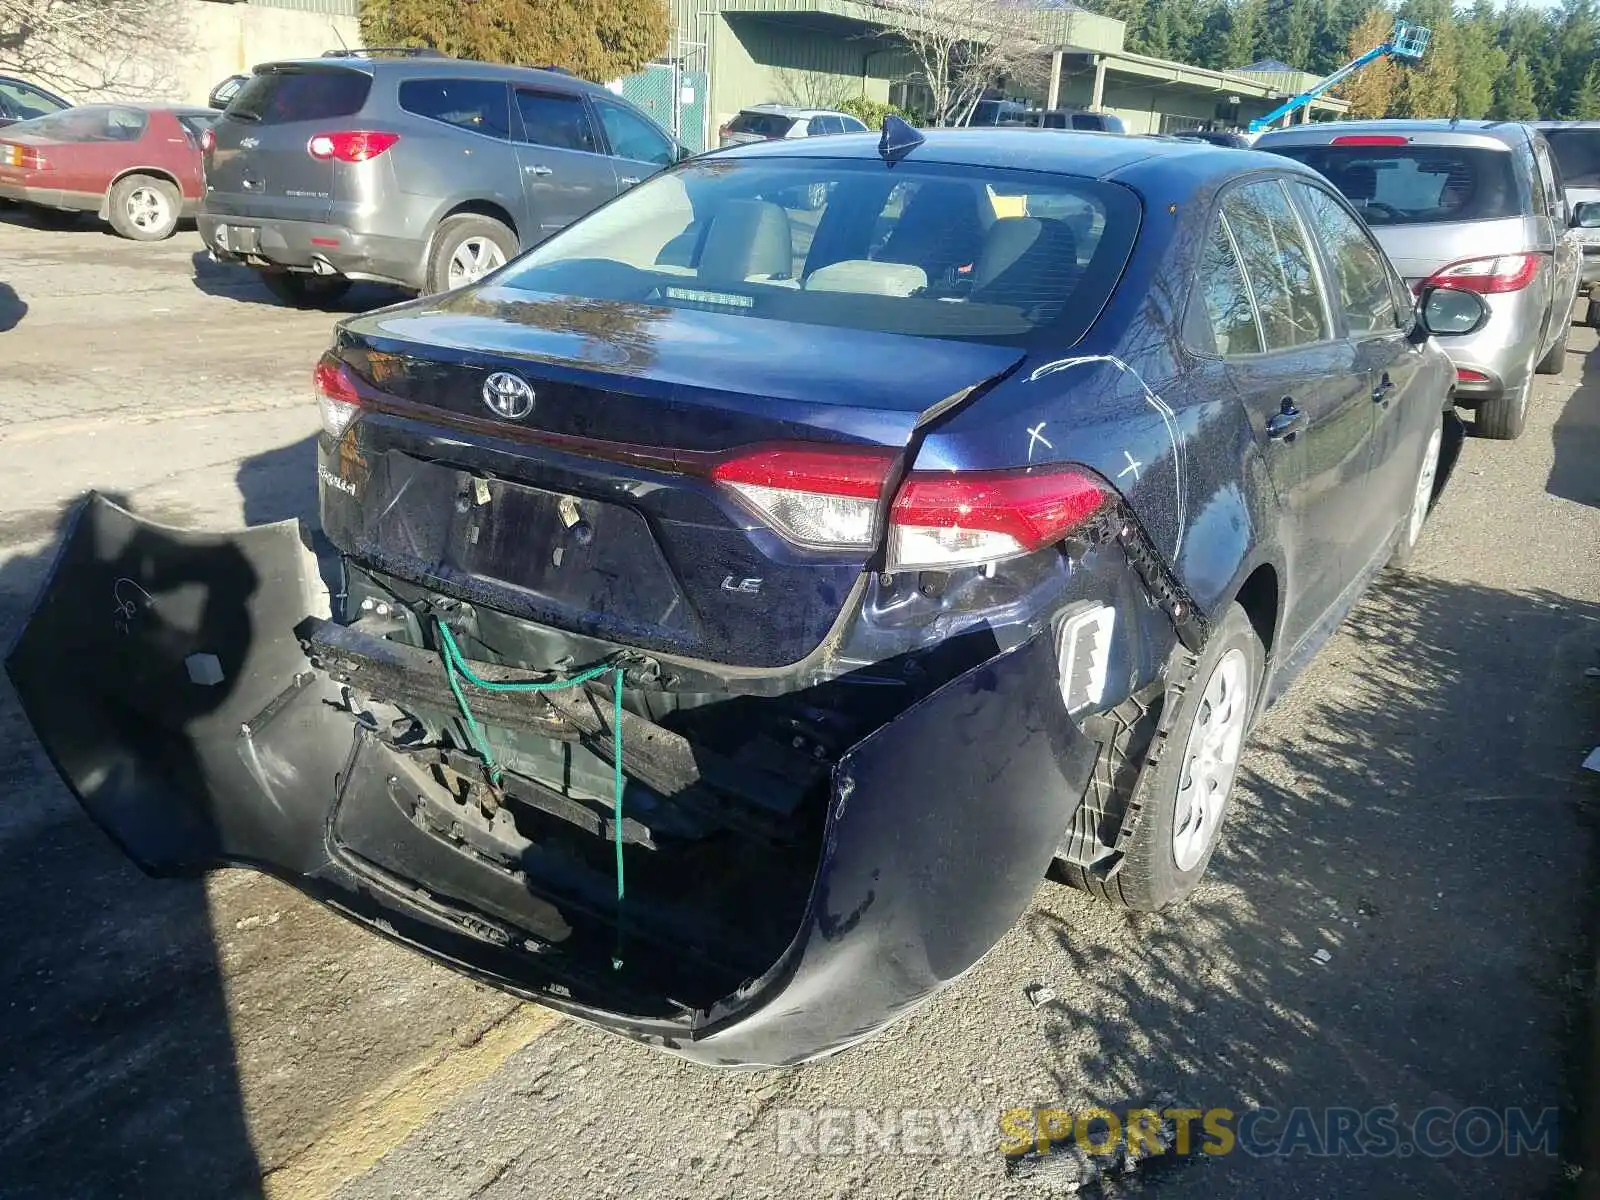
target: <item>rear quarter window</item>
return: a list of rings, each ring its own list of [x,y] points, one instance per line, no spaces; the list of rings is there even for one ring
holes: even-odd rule
[[[256,74],[243,86],[225,111],[229,118],[267,125],[331,119],[356,115],[365,104],[372,86],[372,77],[364,72],[338,68],[270,69]]]
[[[16,134],[32,134],[66,143],[135,142],[143,136],[148,124],[148,116],[143,110],[130,107],[103,105],[96,105],[68,109],[40,118],[12,126],[8,132]]]
[[[471,79],[407,80],[400,85],[398,94],[401,107],[412,114],[494,138],[506,139],[510,138],[509,89],[505,83]]]
[[[1373,227],[1502,219],[1521,215],[1525,204],[1517,186],[1512,151],[1486,148],[1414,145],[1399,147],[1336,146],[1266,146],[1274,152],[1306,164],[1324,175],[1351,201],[1367,223]]]

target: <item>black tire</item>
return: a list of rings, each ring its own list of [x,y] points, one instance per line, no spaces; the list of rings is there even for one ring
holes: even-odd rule
[[[278,301],[300,308],[317,308],[337,303],[350,289],[352,281],[342,276],[317,275],[309,273],[265,269],[258,271],[262,282]]]
[[[1571,326],[1570,313],[1567,320],[1561,322],[1561,332],[1555,344],[1547,354],[1539,360],[1535,367],[1535,374],[1551,376],[1560,375],[1565,365]]]
[[[1392,569],[1403,569],[1413,561],[1439,490],[1440,469],[1444,451],[1444,416],[1441,412],[1437,425],[1424,446],[1424,454],[1418,465],[1412,497],[1412,508],[1408,510],[1402,522],[1388,566]],[[1416,506],[1424,483],[1425,473],[1427,488],[1425,506],[1418,517]]]
[[[178,188],[169,181],[155,176],[133,174],[118,180],[111,189],[108,199],[108,219],[114,231],[120,236],[133,240],[148,242],[166,240],[175,232],[181,212],[181,196]]]
[[[1480,403],[1476,409],[1474,431],[1480,436],[1498,440],[1515,440],[1520,437],[1526,426],[1527,411],[1534,385],[1534,378],[1530,376],[1519,390],[1507,393],[1496,399]]]
[[[457,252],[474,239],[486,240],[497,249],[502,262],[509,262],[519,251],[517,236],[506,225],[492,218],[476,214],[462,214],[445,219],[438,228],[429,257],[425,278],[426,295],[450,290],[450,264]]]
[[[1591,328],[1600,329],[1600,295],[1596,295],[1593,290],[1588,298],[1585,324]]]
[[[1192,861],[1181,867],[1174,852],[1174,829],[1178,819],[1179,790],[1188,768],[1186,750],[1217,668],[1227,657],[1230,673],[1242,662],[1245,691],[1231,700],[1244,708],[1240,746],[1248,735],[1260,693],[1266,654],[1244,610],[1235,602],[1221,614],[1190,676],[1181,669],[1190,659],[1181,647],[1176,650],[1170,668],[1174,677],[1192,679],[1187,687],[1170,686],[1164,704],[1173,714],[1165,732],[1156,733],[1149,759],[1133,789],[1131,801],[1139,813],[1119,871],[1104,879],[1058,858],[1052,865],[1052,876],[1116,905],[1138,911],[1153,911],[1187,897],[1202,879],[1225,822],[1236,773],[1230,775],[1202,849]]]

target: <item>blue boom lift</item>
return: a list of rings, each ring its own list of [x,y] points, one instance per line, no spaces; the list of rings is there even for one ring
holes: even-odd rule
[[[1388,40],[1368,51],[1326,77],[1311,88],[1296,95],[1268,114],[1249,122],[1248,131],[1252,134],[1260,133],[1309,104],[1315,99],[1358,71],[1379,59],[1391,56],[1400,61],[1417,62],[1423,57],[1432,33],[1428,28],[1397,20]]]

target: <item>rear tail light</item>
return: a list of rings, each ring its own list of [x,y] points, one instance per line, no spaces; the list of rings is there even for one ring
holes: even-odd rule
[[[887,569],[945,570],[978,565],[1035,551],[1058,542],[1085,524],[1105,507],[1113,493],[1100,478],[1079,467],[995,472],[913,472],[903,483],[889,511]],[[740,496],[747,506],[791,543],[814,549],[871,549],[878,541],[878,519],[895,456],[885,451],[803,446],[763,447],[728,459],[714,468],[711,477]]]
[[[1485,373],[1464,368],[1458,368],[1456,372],[1457,382],[1475,384],[1488,382],[1489,378]]]
[[[731,125],[725,124],[719,128],[719,138],[724,139],[731,135],[732,132]]]
[[[1408,144],[1408,137],[1396,135],[1341,135],[1333,138],[1331,144],[1342,146],[1365,146],[1372,147],[1395,146],[1404,146]]]
[[[360,397],[349,369],[330,351],[321,358],[314,369],[313,380],[324,431],[337,442],[360,412]]]
[[[215,133],[212,128],[208,127],[202,131],[199,142],[200,149],[202,153],[209,154],[214,150],[215,144]]]
[[[400,140],[400,135],[389,132],[356,130],[322,133],[313,136],[308,141],[307,150],[311,157],[320,161],[333,160],[350,163],[369,161],[381,155]]]
[[[875,544],[876,518],[893,458],[888,452],[827,447],[764,447],[727,460],[713,469],[711,477],[731,490],[789,541],[811,548],[870,548]]]
[[[1099,513],[1110,499],[1110,488],[1096,476],[1078,468],[1022,471],[953,473],[913,472],[903,484],[891,510],[888,555],[889,569],[946,569],[989,562],[1039,550],[1063,539]]]
[[[1429,286],[1442,287],[1488,295],[1515,292],[1526,288],[1536,276],[1541,256],[1532,252],[1464,260],[1445,267],[1419,285],[1418,292]]]
[[[0,143],[0,163],[16,168],[27,170],[49,170],[50,164],[43,154],[36,148],[13,143]]]

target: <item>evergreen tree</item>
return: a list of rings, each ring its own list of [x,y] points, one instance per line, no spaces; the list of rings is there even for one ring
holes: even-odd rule
[[[1476,119],[1487,116],[1493,106],[1495,82],[1507,67],[1507,56],[1495,43],[1496,25],[1474,16],[1457,29],[1460,65],[1456,81],[1455,114],[1465,118]]]
[[[1600,67],[1592,63],[1573,99],[1570,114],[1574,119],[1587,120],[1600,119]]]
[[[1263,56],[1260,52],[1264,5],[1263,0],[1233,0],[1228,6],[1230,21],[1223,49],[1224,67],[1240,67],[1259,60]]]
[[[668,15],[663,0],[478,0],[466,5],[453,0],[362,0],[359,19],[362,38],[370,45],[431,46],[453,56],[501,63],[555,65],[594,82],[608,81],[638,70],[666,49],[670,35]]]
[[[1392,60],[1384,57],[1349,77],[1339,86],[1339,93],[1351,104],[1350,115],[1356,118],[1372,118],[1387,116],[1395,94],[1397,70]],[[1367,12],[1348,36],[1346,46],[1346,61],[1352,60],[1388,39],[1393,27],[1393,14],[1385,8],[1375,7]]]
[[[1524,59],[1519,56],[1511,61],[1508,71],[1503,74],[1497,82],[1492,115],[1497,119],[1519,121],[1538,119],[1539,107],[1536,101],[1533,75]]]

